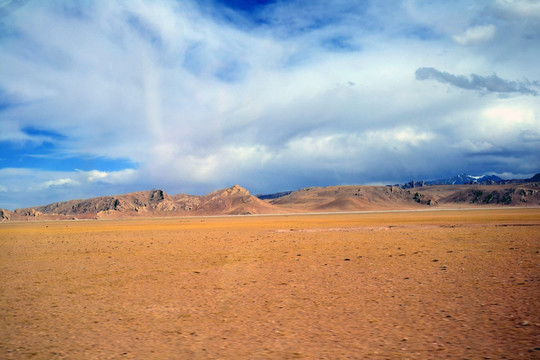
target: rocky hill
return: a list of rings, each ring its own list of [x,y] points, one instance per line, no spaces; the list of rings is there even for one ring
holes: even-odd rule
[[[540,206],[540,181],[526,183],[489,185],[470,184],[464,185],[427,185],[417,188],[403,188],[399,186],[340,186],[304,188],[278,197],[262,200],[252,195],[245,189],[237,185],[201,196],[183,194],[169,195],[159,189],[81,200],[74,200],[12,211],[0,209],[0,221],[17,220],[90,219],[140,217],[196,216],[213,215],[236,215],[290,213],[415,209],[442,208],[466,208],[488,206],[523,207]]]
[[[233,187],[216,191],[204,196],[186,195],[188,194],[168,195],[162,190],[156,189],[149,191],[136,192],[114,196],[107,196],[81,200],[73,200],[11,211],[0,209],[0,220],[17,220],[40,219],[44,220],[53,219],[84,219],[107,218],[140,217],[178,216],[201,215],[227,215],[273,213],[280,211],[271,205],[253,196],[245,189],[235,184]]]
[[[368,210],[415,209],[437,206],[442,208],[471,207],[486,205],[527,206],[540,206],[540,182],[515,185],[436,185],[413,189],[404,189],[398,186],[335,186],[323,188],[318,187],[302,189],[285,196],[268,201],[273,205],[286,207],[304,211],[345,211]]]
[[[540,206],[540,182],[533,183],[492,185],[441,185],[425,186],[421,188],[402,188],[398,186],[338,186],[321,188],[319,187],[302,189],[285,196],[268,201],[273,205],[286,207],[304,211],[346,211],[369,210],[414,209],[419,209],[428,207],[455,208],[475,207],[488,205],[495,206]]]

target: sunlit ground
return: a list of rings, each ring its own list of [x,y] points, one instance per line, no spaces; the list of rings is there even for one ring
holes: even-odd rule
[[[0,224],[0,357],[8,359],[33,358],[212,358],[249,359],[324,358],[531,358],[540,357],[540,209],[512,209],[502,210],[373,213],[363,214],[256,216],[103,221],[70,221]]]

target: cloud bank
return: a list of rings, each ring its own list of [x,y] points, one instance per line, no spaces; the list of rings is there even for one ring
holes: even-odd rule
[[[444,177],[461,173],[505,172],[525,176],[538,172],[540,113],[538,98],[540,23],[534,13],[535,5],[527,1],[430,2],[408,1],[266,1],[250,7],[239,1],[181,1],[77,2],[59,0],[49,2],[27,1],[2,10],[0,51],[0,207],[14,208],[63,200],[157,188],[173,193],[202,194],[237,183],[258,194],[317,185],[387,183]]]

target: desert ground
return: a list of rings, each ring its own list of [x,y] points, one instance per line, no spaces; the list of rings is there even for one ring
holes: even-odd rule
[[[540,359],[540,209],[515,208],[450,211],[412,211],[302,215],[240,216],[71,221],[10,222],[0,224],[0,359],[93,359],[149,358],[166,359],[388,359],[400,358],[423,359],[453,358],[466,359]]]

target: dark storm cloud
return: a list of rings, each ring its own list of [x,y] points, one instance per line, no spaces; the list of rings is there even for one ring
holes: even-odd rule
[[[537,81],[531,82],[527,80],[521,81],[516,81],[506,80],[501,78],[495,74],[488,76],[483,76],[471,73],[470,78],[463,75],[455,75],[435,69],[431,67],[421,67],[416,70],[415,74],[416,80],[425,80],[432,79],[442,83],[449,84],[461,88],[469,90],[476,90],[503,94],[510,93],[518,93],[537,96],[538,92],[534,88],[540,88],[540,83]]]

